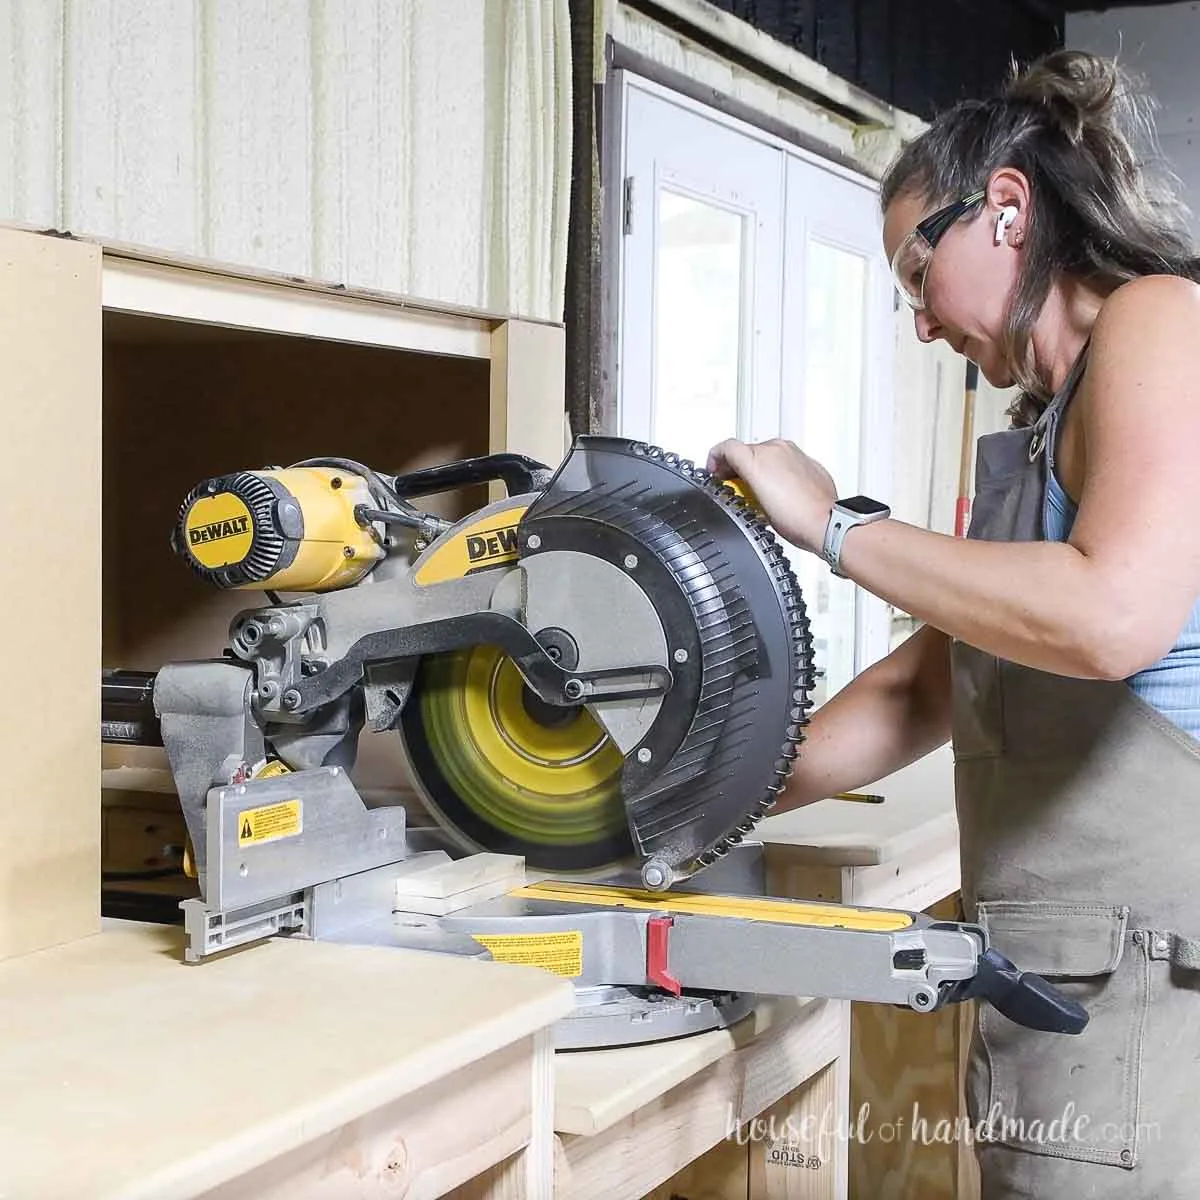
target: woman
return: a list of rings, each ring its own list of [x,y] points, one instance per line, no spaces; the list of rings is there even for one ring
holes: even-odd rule
[[[1200,1158],[1191,1126],[1200,1073],[1200,395],[1200,274],[1174,207],[1142,173],[1120,128],[1132,104],[1111,61],[1060,51],[1015,78],[997,100],[960,103],[903,151],[882,184],[885,248],[922,340],[945,339],[999,387],[1023,386],[1012,430],[980,439],[973,527],[965,542],[885,519],[855,524],[834,512],[835,485],[823,468],[790,443],[721,443],[709,469],[748,482],[781,536],[830,560],[838,571],[926,624],[817,712],[781,808],[795,806],[881,778],[953,737],[966,914],[984,925],[997,948],[1083,1002],[1092,1019],[1079,1037],[1031,1032],[983,1009],[968,1068],[968,1099],[986,1200],[1015,1197],[1194,1197],[1200,1195]]]

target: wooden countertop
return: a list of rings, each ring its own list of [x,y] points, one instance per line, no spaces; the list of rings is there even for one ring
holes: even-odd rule
[[[761,999],[753,1012],[731,1027],[657,1043],[592,1051],[559,1052],[555,1060],[556,1091],[555,1132],[594,1136],[655,1101],[672,1088],[692,1078],[712,1064],[758,1038],[769,1029],[798,1016],[803,1011],[821,1005],[821,1001],[777,997]]]
[[[108,920],[100,934],[0,964],[0,1076],[5,1086],[5,1118],[0,1124],[0,1196],[8,1200],[129,1197],[165,1200],[218,1186],[544,1028],[569,1011],[574,998],[569,984],[539,971],[412,951],[275,939],[192,967],[181,963],[182,931]]]
[[[765,1112],[791,1111],[795,1101],[828,1125],[830,1111],[842,1112],[848,1102],[849,1004],[841,1000],[762,999],[755,1013],[729,1029],[658,1044],[580,1053],[558,1053],[555,1058],[557,1100],[555,1112],[556,1148],[555,1194],[582,1200],[612,1200],[616,1197],[666,1196],[668,1191],[694,1196],[767,1195],[760,1180],[746,1174],[751,1167],[747,1150],[728,1140],[731,1134]],[[826,1176],[797,1190],[780,1178],[778,1196],[843,1195],[836,1182],[845,1165],[833,1165],[834,1190],[827,1193]],[[658,1189],[691,1163],[692,1171],[687,1184]],[[724,1145],[717,1162],[702,1157],[708,1150]],[[790,1096],[785,1111],[774,1108]],[[741,1162],[730,1175],[731,1158]]]

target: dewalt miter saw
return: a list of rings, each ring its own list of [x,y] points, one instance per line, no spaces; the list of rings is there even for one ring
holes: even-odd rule
[[[748,496],[670,453],[622,438],[580,437],[556,471],[514,454],[493,455],[393,477],[346,459],[314,459],[283,469],[238,472],[201,483],[185,500],[172,538],[175,550],[211,585],[264,592],[267,603],[235,618],[225,658],[165,666],[150,680],[114,674],[104,684],[116,738],[123,718],[151,704],[187,822],[202,899],[184,902],[190,960],[276,933],[411,946],[543,965],[575,980],[581,1004],[558,1044],[592,1045],[670,1036],[737,1019],[758,994],[828,996],[900,1004],[925,1012],[972,995],[987,998],[1018,1022],[1068,1032],[1083,1028],[1084,1011],[989,948],[983,929],[906,912],[774,899],[763,895],[760,847],[747,839],[786,783],[806,725],[813,674],[812,644],[803,599],[782,549]],[[451,841],[450,851],[424,848],[399,807],[368,809],[349,775],[363,727],[400,733],[415,785]],[[420,495],[501,480],[509,495],[452,524],[415,506]],[[458,877],[456,888],[413,886],[439,874]],[[539,882],[513,881],[510,867],[523,861]]]

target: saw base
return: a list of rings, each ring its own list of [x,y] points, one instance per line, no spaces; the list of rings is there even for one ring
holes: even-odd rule
[[[556,1050],[598,1049],[656,1042],[732,1026],[753,1011],[757,997],[742,993],[690,994],[678,996],[646,989],[596,986],[576,989],[576,1011],[553,1027],[554,1046]]]
[[[906,911],[766,897],[761,886],[762,846],[745,842],[727,854],[727,866],[666,892],[561,878],[520,885],[513,876],[521,861],[487,854],[452,860],[444,851],[421,851],[410,845],[402,808],[368,810],[341,768],[323,768],[210,789],[206,806],[203,899],[184,902],[189,962],[279,933],[321,940],[421,949],[541,968],[571,981],[580,1000],[576,1011],[554,1035],[561,1048],[625,1045],[676,1037],[729,1024],[750,1010],[755,996],[808,996],[899,1005],[924,1013],[970,997],[986,997],[1020,1024],[1056,1032],[1079,1032],[1088,1018],[1083,1008],[990,949],[983,928]],[[725,885],[712,893],[699,886],[701,881]],[[756,884],[737,888],[723,874]]]
[[[683,1037],[733,1025],[752,1012],[758,998],[753,994],[729,991],[685,992],[677,996],[656,988],[599,984],[576,984],[576,1010],[551,1028],[555,1050],[586,1050],[643,1044]],[[468,934],[447,926],[441,917],[427,914],[397,912],[383,915],[376,912],[369,920],[321,931],[320,921],[308,935],[320,940],[356,945],[390,946],[488,960],[490,951]],[[522,938],[519,923],[513,922],[510,937]],[[460,923],[470,925],[469,916],[464,915]]]

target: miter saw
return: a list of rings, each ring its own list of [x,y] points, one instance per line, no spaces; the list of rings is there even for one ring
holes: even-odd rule
[[[765,897],[759,846],[748,837],[785,785],[806,726],[814,666],[806,609],[785,554],[750,497],[672,454],[623,438],[579,437],[557,470],[508,453],[392,476],[346,459],[312,459],[287,468],[237,472],[200,483],[183,502],[172,546],[210,585],[265,593],[266,604],[237,615],[223,659],[166,665],[152,678],[115,673],[104,681],[111,736],[119,740],[130,712],[157,726],[181,801],[202,899],[184,901],[190,961],[276,933],[404,946],[542,965],[574,980],[580,1005],[557,1033],[559,1046],[629,1043],[705,1029],[743,1016],[757,994],[829,996],[905,1005],[921,1012],[980,995],[1023,1024],[1076,1033],[1087,1020],[1082,1009],[989,948],[982,928],[904,912]],[[451,843],[429,850],[400,807],[368,809],[349,775],[363,726],[400,733],[414,783]],[[503,483],[508,494],[454,524],[419,509],[417,497],[481,482]]]

